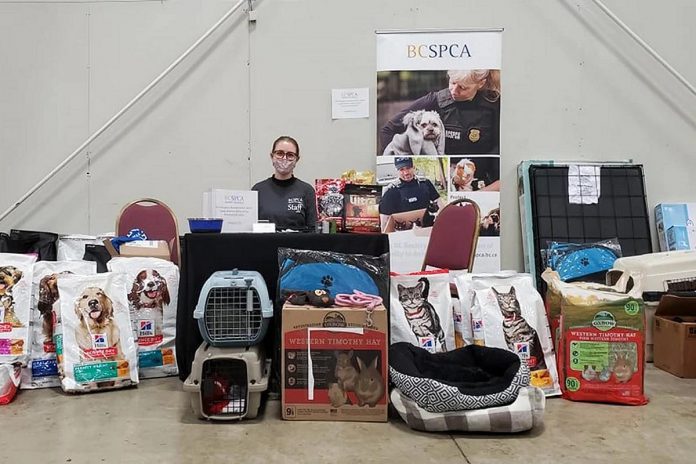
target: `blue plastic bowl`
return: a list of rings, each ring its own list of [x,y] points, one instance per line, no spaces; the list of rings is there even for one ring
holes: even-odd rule
[[[222,228],[223,219],[219,218],[188,218],[189,226],[191,233],[220,233]]]

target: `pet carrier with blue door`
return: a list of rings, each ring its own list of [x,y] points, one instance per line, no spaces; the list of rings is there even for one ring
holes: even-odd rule
[[[219,347],[234,347],[255,345],[261,342],[266,333],[273,314],[273,308],[264,279],[257,271],[240,271],[236,269],[232,271],[219,271],[212,274],[205,283],[201,291],[196,308],[193,314],[198,321],[200,332],[205,341],[211,345]]]

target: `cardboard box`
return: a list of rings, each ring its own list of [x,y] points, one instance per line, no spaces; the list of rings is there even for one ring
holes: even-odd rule
[[[696,203],[662,203],[655,206],[655,219],[658,236],[660,251],[670,251],[696,248],[696,229],[693,227],[696,220]]]
[[[171,255],[167,242],[162,240],[148,240],[129,242],[120,246],[118,251],[112,246],[110,239],[105,239],[103,243],[112,257],[152,257],[159,258],[171,261]]]
[[[683,378],[696,378],[696,297],[680,297],[666,294],[661,300],[655,315],[655,323],[653,336],[654,346],[654,363],[656,367]]]
[[[317,420],[387,422],[388,378],[388,340],[387,335],[388,321],[387,312],[384,306],[377,307],[371,316],[372,325],[368,327],[366,310],[362,308],[295,306],[287,303],[283,306],[282,319],[282,418],[288,420]]]

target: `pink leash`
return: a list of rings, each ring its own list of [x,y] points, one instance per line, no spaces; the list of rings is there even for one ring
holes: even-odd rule
[[[354,306],[365,307],[368,309],[373,309],[378,305],[382,304],[383,300],[380,296],[373,295],[362,292],[358,290],[354,290],[353,294],[337,294],[334,298],[336,306]]]

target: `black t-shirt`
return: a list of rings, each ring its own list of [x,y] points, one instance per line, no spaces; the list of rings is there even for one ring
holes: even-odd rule
[[[254,185],[251,189],[258,192],[259,219],[276,223],[276,229],[311,230],[315,228],[317,217],[315,191],[311,185],[294,177],[286,180],[279,180],[272,176]]]
[[[409,182],[405,182],[399,179],[383,193],[379,206],[380,214],[387,215],[415,210],[425,208],[433,201],[438,199],[439,195],[431,181],[427,179],[423,180],[414,179]]]

